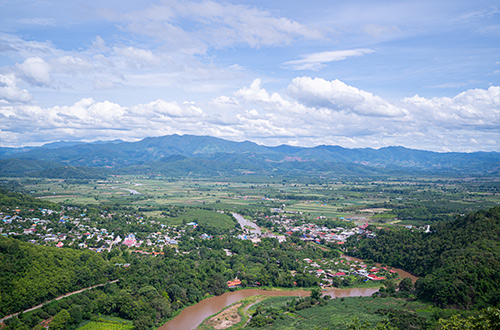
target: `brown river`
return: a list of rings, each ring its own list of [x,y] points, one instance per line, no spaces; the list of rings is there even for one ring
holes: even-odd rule
[[[186,308],[176,317],[159,328],[159,330],[185,330],[194,329],[202,323],[205,318],[220,311],[226,307],[244,298],[257,295],[272,296],[295,296],[302,297],[310,295],[310,291],[305,291],[301,290],[295,291],[273,291],[258,289],[246,289],[237,291],[224,293],[224,294],[203,300],[197,304]],[[330,291],[324,291],[323,294],[335,297],[370,296],[379,289],[377,288],[366,288],[358,289],[354,288],[352,289],[338,289]]]
[[[274,291],[258,289],[247,289],[225,293],[221,295],[208,298],[201,301],[195,305],[190,306],[186,308],[176,317],[157,329],[160,330],[187,330],[194,329],[200,325],[204,319],[222,310],[226,307],[244,298],[257,295],[272,296],[295,296],[302,297],[310,295],[310,291],[296,290],[298,291]],[[378,288],[352,288],[348,289],[336,289],[328,291],[323,291],[323,295],[328,295],[332,297],[348,297],[371,296],[374,292],[378,291]],[[253,223],[243,218],[241,215],[233,214],[243,228],[250,225],[254,231],[256,226],[260,233],[260,228]],[[401,269],[394,268],[390,268],[395,270],[401,278],[410,277],[414,283],[419,278]],[[359,261],[363,260],[347,256],[341,256],[348,260]],[[378,268],[381,264],[376,264]]]
[[[200,325],[204,319],[220,311],[226,307],[244,298],[257,295],[272,296],[298,296],[302,297],[310,295],[310,291],[296,290],[298,291],[273,291],[258,289],[246,289],[237,291],[224,293],[223,295],[211,297],[204,300],[195,305],[186,308],[176,317],[157,329],[160,330],[185,330],[194,329]],[[378,288],[352,288],[348,289],[336,289],[328,291],[323,291],[323,295],[328,295],[332,297],[348,297],[371,296],[374,292],[378,291]],[[409,277],[416,282],[417,277],[409,273],[402,270],[393,268],[402,278]],[[361,260],[351,257],[346,257],[351,260]]]

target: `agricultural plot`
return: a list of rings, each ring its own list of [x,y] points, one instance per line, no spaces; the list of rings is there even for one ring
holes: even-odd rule
[[[376,180],[307,180],[302,178],[290,179],[269,178],[259,177],[252,181],[252,177],[204,179],[186,178],[182,180],[139,176],[124,176],[94,181],[46,179],[16,179],[25,191],[36,197],[66,204],[88,204],[118,206],[132,206],[146,212],[172,206],[187,206],[236,211],[245,209],[264,212],[272,208],[282,208],[286,212],[298,212],[312,220],[318,217],[354,219],[359,222],[370,221],[383,225],[397,224],[404,225],[422,225],[433,221],[450,220],[455,215],[493,207],[500,204],[500,178],[490,178],[461,179],[453,178],[415,178]],[[176,219],[171,223],[182,223],[182,220]]]
[[[291,312],[289,311],[281,312],[281,317],[277,317],[272,326],[273,329],[301,329],[308,330],[321,329],[325,328],[332,329],[349,329],[358,328],[363,324],[367,324],[369,328],[375,328],[376,324],[388,319],[385,312],[390,311],[399,316],[399,318],[394,320],[402,328],[411,328],[412,325],[425,324],[429,321],[432,308],[427,304],[415,301],[411,302],[402,299],[390,298],[352,297],[348,298],[338,298],[329,300],[327,304],[323,306],[317,306]],[[297,298],[285,297],[273,297],[267,299],[252,306],[249,310],[250,314],[258,308],[265,310],[276,311],[283,310],[286,303]],[[246,329],[255,329],[248,326]]]

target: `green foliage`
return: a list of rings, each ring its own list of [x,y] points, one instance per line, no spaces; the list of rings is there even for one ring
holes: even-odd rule
[[[248,323],[247,329],[258,329],[264,325],[264,329],[301,329],[305,330],[342,329],[377,329],[381,330],[410,329],[427,329],[430,324],[427,315],[420,314],[419,310],[428,306],[419,302],[407,302],[401,299],[389,298],[350,297],[326,300],[311,305],[312,299],[308,298],[271,297],[251,307],[249,312],[254,309],[253,318],[258,317],[257,321]],[[266,325],[272,322],[272,326]],[[308,306],[303,308],[300,306]]]
[[[209,210],[194,208],[189,208],[184,211],[179,213],[175,218],[169,219],[169,223],[176,224],[183,224],[191,222],[195,222],[203,228],[199,231],[204,231],[210,233],[214,231],[218,233],[222,233],[226,232],[231,229],[235,228],[236,223],[232,217],[228,215]]]
[[[131,321],[129,321],[117,318],[110,319],[108,318],[98,318],[78,328],[78,330],[131,330],[135,328]]]
[[[66,329],[67,325],[70,323],[71,317],[70,313],[67,310],[63,309],[58,313],[56,314],[50,323],[49,329],[58,330],[62,330]]]
[[[500,308],[487,307],[489,308],[484,309],[476,316],[464,317],[458,314],[456,314],[446,319],[439,319],[438,323],[441,330],[460,330],[464,329],[479,330],[500,329]]]
[[[4,211],[13,209],[18,208],[27,209],[36,209],[40,208],[56,210],[60,210],[61,206],[55,203],[34,198],[24,194],[13,192],[9,192],[3,189],[0,189],[0,211]]]
[[[360,241],[356,253],[359,257],[389,264],[412,272],[422,277],[416,283],[417,294],[420,298],[430,301],[442,307],[451,306],[460,308],[481,307],[498,304],[500,295],[500,282],[497,280],[500,276],[500,208],[496,207],[487,211],[480,211],[463,217],[459,217],[454,221],[433,225],[433,233],[425,233],[421,231],[412,231],[407,229],[378,231],[376,239],[365,239]]]
[[[113,275],[114,268],[111,268],[101,255],[91,251],[84,251],[37,246],[10,238],[0,237],[0,278],[0,289],[2,296],[0,303],[0,314],[5,315],[28,308],[66,293],[82,288],[105,282]]]

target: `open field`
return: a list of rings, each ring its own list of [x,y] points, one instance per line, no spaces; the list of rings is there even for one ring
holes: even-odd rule
[[[101,317],[95,321],[91,321],[78,328],[78,330],[125,330],[134,329],[132,321],[123,319],[116,317],[111,317],[107,316],[105,317]]]
[[[401,224],[419,224],[424,220],[430,222],[475,210],[488,208],[500,204],[500,178],[466,178],[462,179],[424,178],[373,180],[320,180],[265,178],[240,177],[239,181],[235,178],[178,179],[138,176],[119,176],[101,180],[25,179],[4,179],[7,186],[17,182],[27,192],[33,196],[65,204],[90,204],[130,206],[140,208],[150,216],[159,216],[158,209],[171,206],[191,206],[225,210],[246,209],[260,210],[264,211],[270,208],[283,208],[284,211],[300,213],[312,219],[319,217],[352,219],[358,222],[375,221],[382,225],[396,221]]]

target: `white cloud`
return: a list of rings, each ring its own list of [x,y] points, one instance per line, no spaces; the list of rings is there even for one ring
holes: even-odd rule
[[[4,33],[0,33],[0,49],[8,54],[12,53],[16,56],[19,56],[23,58],[34,57],[55,56],[58,52],[55,47],[51,42],[27,41],[22,39],[17,36],[9,34]]]
[[[365,116],[398,117],[405,116],[407,113],[405,109],[399,108],[377,96],[367,92],[348,85],[338,80],[328,81],[320,78],[300,77],[292,80],[286,91],[293,97],[307,106],[316,107],[324,107],[335,111],[350,112]]]
[[[318,70],[322,68],[325,63],[344,60],[350,57],[360,56],[374,52],[373,50],[369,49],[353,49],[351,50],[347,50],[331,51],[315,53],[305,55],[302,59],[289,61],[284,63],[284,66],[296,70]]]
[[[203,115],[203,111],[193,103],[186,102],[182,104],[178,104],[177,102],[167,102],[163,100],[159,99],[158,100],[145,104],[140,104],[136,106],[132,107],[132,114],[146,116],[151,118],[153,114],[157,116],[166,116],[172,118],[179,118],[183,117],[188,118],[198,117]]]
[[[67,55],[59,57],[52,60],[50,66],[52,69],[52,71],[69,73],[73,75],[77,73],[83,74],[82,73],[88,74],[94,71],[95,67],[88,59],[78,56],[72,56]]]
[[[50,85],[51,81],[50,68],[49,64],[39,57],[29,57],[21,64],[17,64],[16,67],[27,81],[34,85],[42,86],[46,86]]]
[[[17,85],[19,81],[14,74],[0,74],[0,102],[16,103],[17,102],[26,103],[31,101],[32,97],[28,90],[20,89]]]
[[[420,120],[439,127],[458,128],[474,127],[478,129],[492,129],[500,132],[500,87],[496,86],[491,86],[487,90],[479,89],[474,89],[463,92],[452,98],[445,97],[428,99],[418,96],[403,99],[401,103]]]
[[[135,67],[153,66],[154,67],[161,65],[161,59],[155,55],[149,50],[140,49],[132,47],[113,47],[113,51],[119,56],[127,59],[129,63]]]
[[[167,48],[190,54],[204,54],[208,48],[217,48],[230,46],[238,44],[245,44],[254,48],[287,44],[298,38],[313,39],[323,38],[323,34],[318,30],[287,18],[273,15],[268,12],[244,5],[224,4],[211,1],[196,2],[192,1],[168,1],[158,5],[152,5],[143,10],[125,13],[121,13],[109,11],[103,12],[103,16],[110,20],[122,22],[128,30],[136,34],[145,35],[161,40]]]
[[[31,144],[35,141],[116,139],[135,140],[146,137],[178,133],[183,134],[210,135],[233,140],[249,140],[268,145],[288,144],[310,146],[321,144],[341,145],[347,147],[378,147],[397,145],[439,151],[500,150],[500,87],[491,87],[486,90],[479,89],[469,90],[450,98],[435,98],[429,99],[417,96],[406,98],[394,105],[375,95],[340,82],[303,77],[294,79],[287,90],[289,96],[266,90],[259,79],[227,96],[221,96],[205,103],[167,101],[162,99],[129,107],[113,102],[85,98],[71,105],[44,108],[32,105],[0,104],[0,134],[3,144],[17,145]],[[223,106],[220,112],[215,108],[219,105]]]
[[[17,22],[23,24],[32,25],[51,26],[56,26],[56,20],[52,18],[46,18],[37,17],[33,18],[26,18],[14,20]]]

